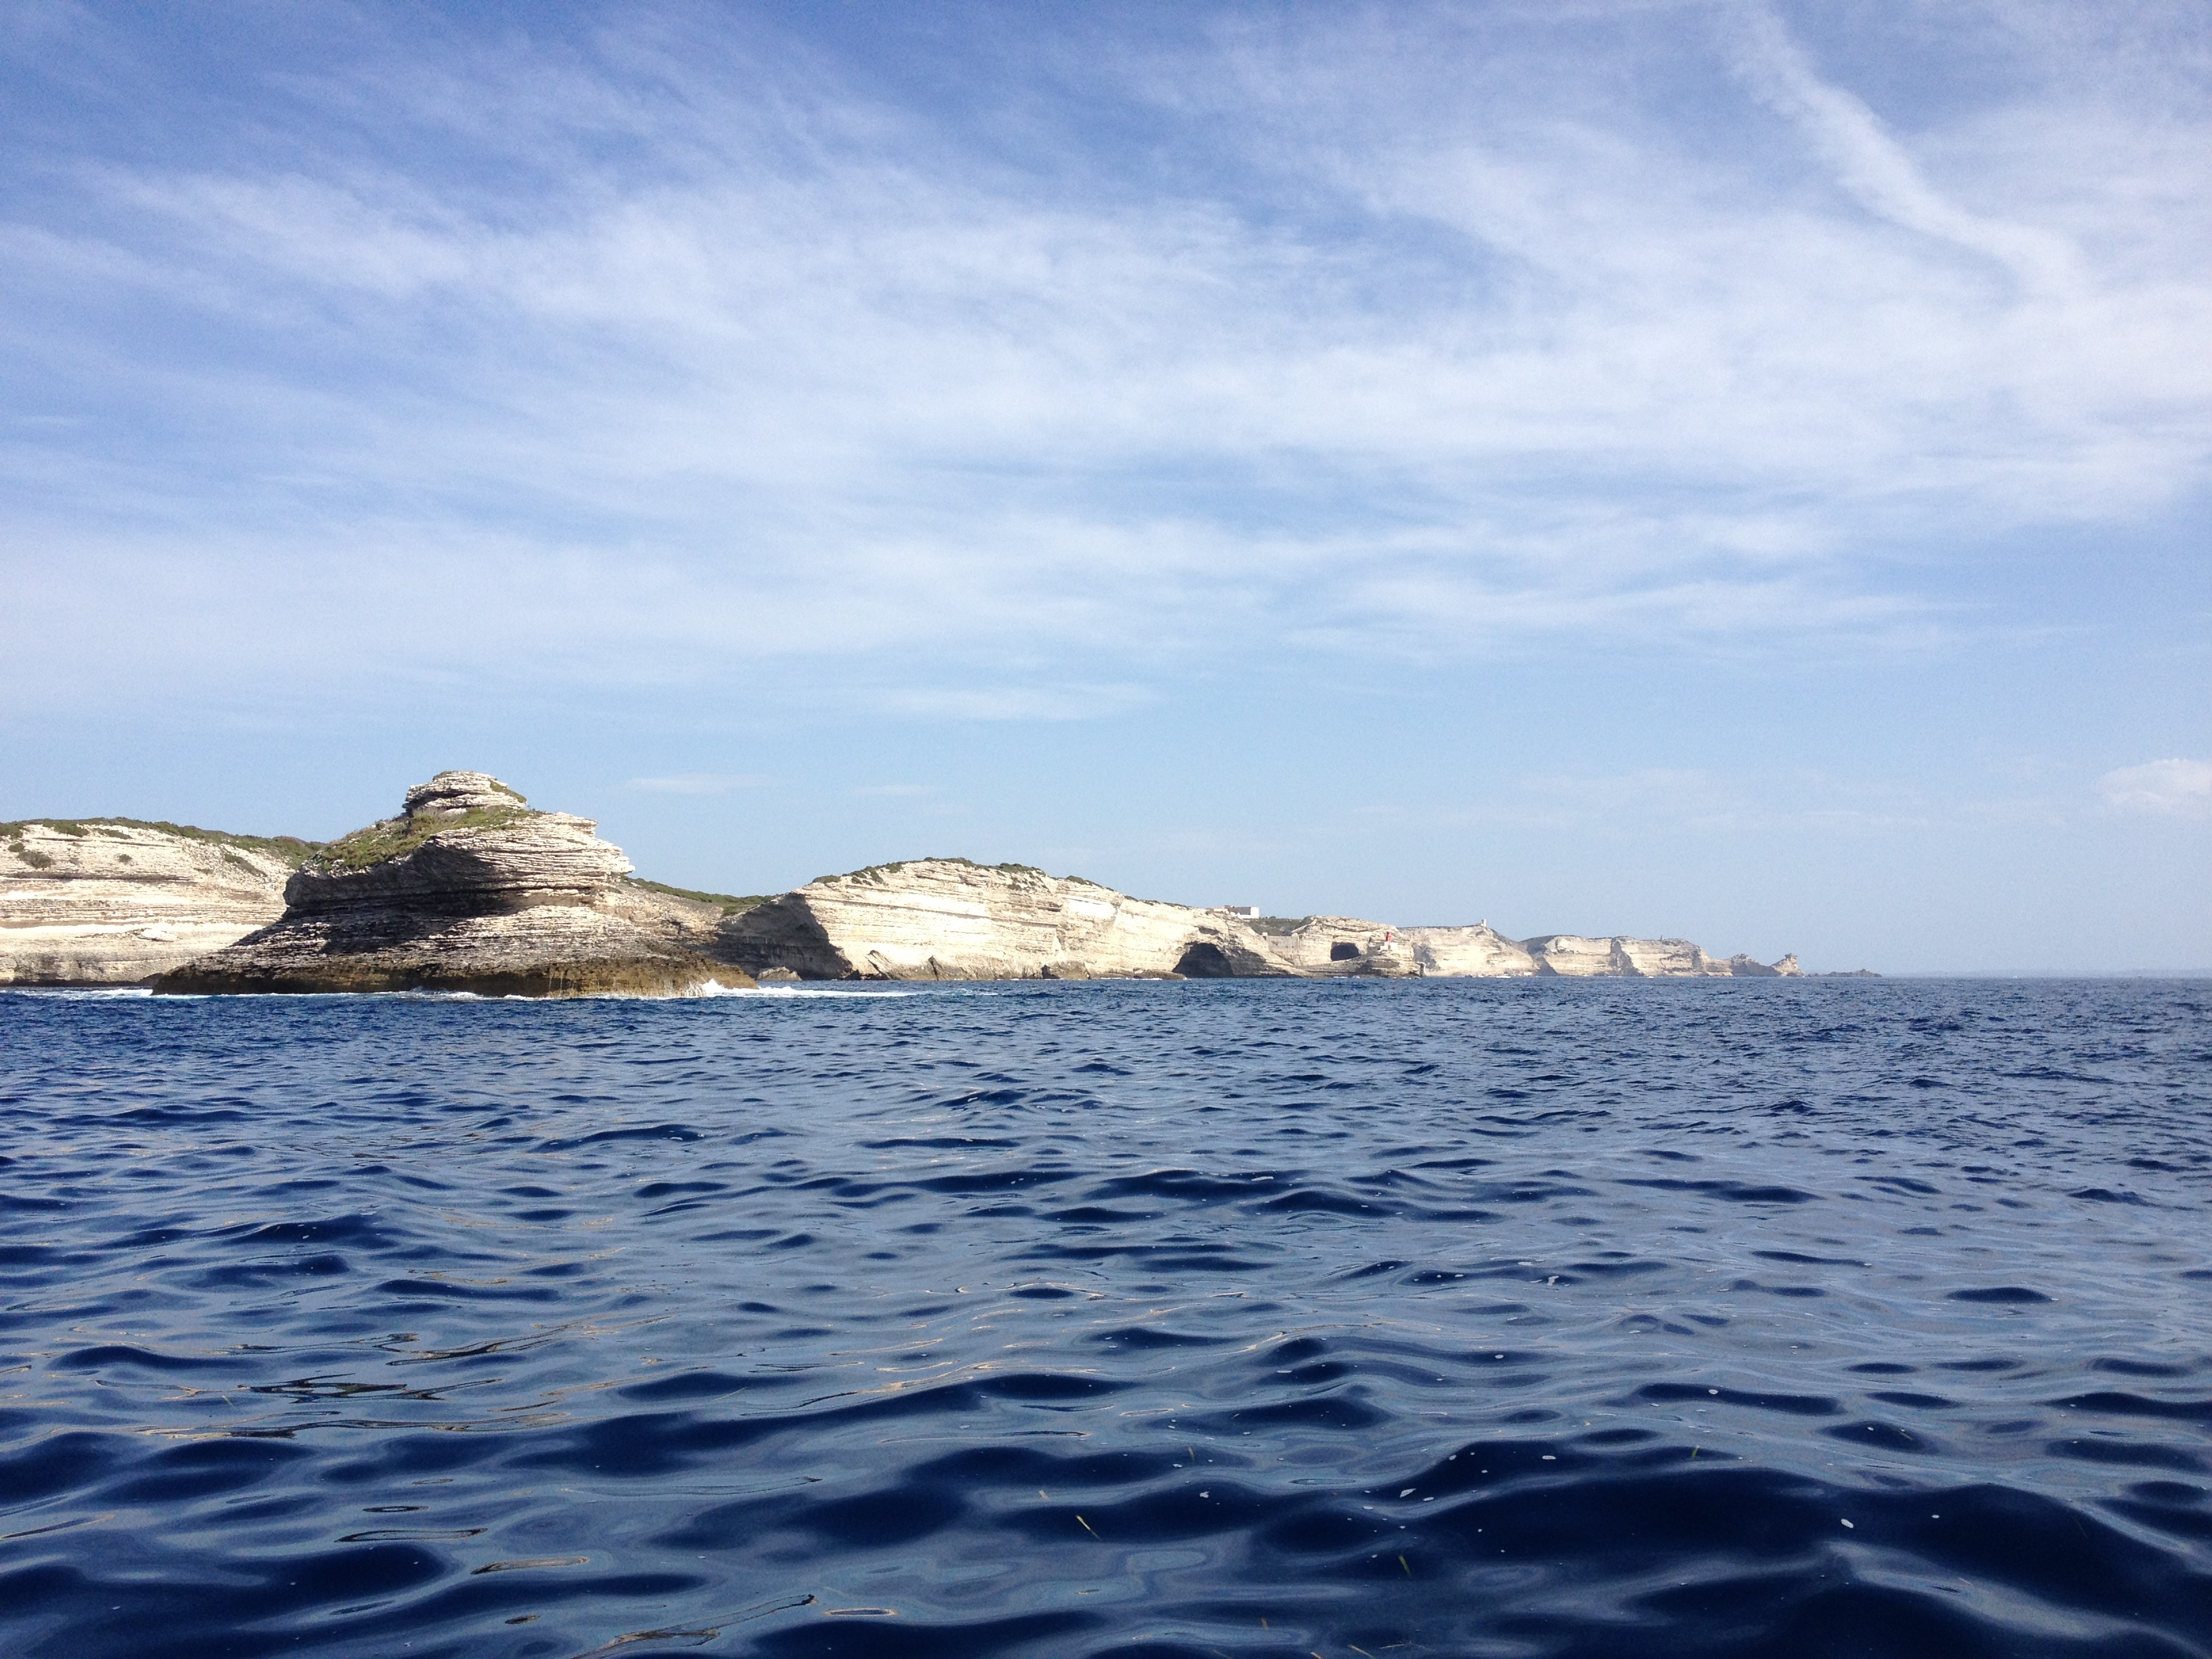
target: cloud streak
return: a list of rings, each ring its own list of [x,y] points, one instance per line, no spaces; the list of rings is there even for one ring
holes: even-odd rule
[[[2212,817],[2212,763],[2180,757],[2170,757],[2114,769],[2098,779],[2099,792],[2107,805],[2124,812],[2194,817]]]
[[[19,380],[50,389],[4,434],[5,534],[27,577],[0,644],[45,673],[98,659],[112,696],[236,679],[235,663],[283,658],[303,684],[353,687],[402,676],[523,682],[554,665],[580,684],[745,685],[770,664],[791,693],[934,720],[1071,719],[1141,705],[1185,659],[1284,648],[1417,658],[1626,645],[1662,652],[1924,650],[1984,621],[1903,572],[1964,540],[2154,511],[2204,481],[2212,365],[2172,342],[2212,337],[2203,196],[2166,116],[2102,102],[2074,118],[2147,160],[2127,191],[2057,198],[2023,182],[2065,166],[2027,91],[1948,129],[1902,135],[1832,80],[1769,11],[1727,11],[1711,60],[1672,70],[1737,136],[1721,145],[1650,103],[1601,100],[1598,82],[1662,56],[1663,21],[1611,23],[1601,72],[1583,66],[1574,13],[1475,40],[1446,13],[1300,13],[1264,36],[1220,26],[1162,54],[1108,43],[1081,89],[1188,161],[1117,179],[1125,156],[1022,82],[1075,73],[1040,42],[1013,80],[980,86],[1027,149],[870,81],[755,17],[667,9],[653,27],[559,51],[505,40],[407,42],[308,64],[253,135],[171,158],[78,154],[0,230]]]

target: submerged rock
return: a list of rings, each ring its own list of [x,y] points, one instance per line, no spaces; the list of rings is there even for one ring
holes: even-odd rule
[[[309,993],[429,989],[496,995],[680,994],[716,981],[726,987],[747,981],[694,949],[692,938],[711,938],[716,925],[626,879],[632,866],[619,849],[597,838],[593,820],[532,809],[520,794],[484,773],[447,772],[408,791],[403,813],[322,847],[285,884],[283,918],[231,946],[199,957],[153,981],[156,992],[170,994]]]
[[[313,849],[306,841],[234,836],[185,826],[114,819],[45,819],[0,825],[0,986],[131,985],[222,947],[278,919],[284,908],[284,886],[295,865]]]

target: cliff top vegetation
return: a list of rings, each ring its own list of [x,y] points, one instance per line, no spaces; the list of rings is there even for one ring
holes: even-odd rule
[[[740,914],[766,902],[768,895],[738,896],[685,889],[631,876],[629,879],[630,885],[660,894],[718,907],[725,916]]]
[[[320,872],[350,873],[410,854],[434,837],[453,833],[473,834],[510,827],[544,814],[520,805],[479,808],[443,816],[398,817],[356,830],[315,850],[305,866]]]
[[[71,818],[38,817],[0,823],[0,839],[19,842],[26,828],[41,827],[70,837],[84,837],[105,827],[117,827],[153,830],[207,844],[259,853],[298,868],[325,844],[290,836],[264,836],[207,830],[198,826],[118,817]]]

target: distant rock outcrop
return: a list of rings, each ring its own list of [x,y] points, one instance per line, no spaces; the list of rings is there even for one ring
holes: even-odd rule
[[[1485,925],[1407,927],[1347,917],[1256,918],[1130,897],[1094,883],[1014,865],[988,866],[957,859],[923,859],[823,878],[728,918],[708,952],[757,975],[885,980],[1073,979],[1101,977],[1725,976],[1796,975],[1794,957],[1769,968],[1743,957],[1719,962],[1686,941],[1552,935],[1516,943]]]
[[[240,941],[159,976],[153,988],[168,994],[297,993],[433,989],[501,995],[674,994],[744,978],[701,954],[691,941],[711,937],[720,915],[689,915],[684,905],[625,879],[632,867],[619,849],[597,838],[592,820],[531,809],[520,794],[484,773],[447,772],[408,791],[403,813],[322,847],[286,884],[282,919]]]
[[[295,840],[231,836],[185,826],[118,819],[52,819],[0,824],[0,986],[130,985],[223,946],[276,920],[283,912],[283,884],[312,845]]]
[[[1679,939],[1644,939],[1619,936],[1601,939],[1571,935],[1545,935],[1522,941],[1538,975],[1559,976],[1746,977],[1802,976],[1795,956],[1788,956],[1774,965],[1760,964],[1742,953],[1723,961],[1710,957],[1696,944]]]

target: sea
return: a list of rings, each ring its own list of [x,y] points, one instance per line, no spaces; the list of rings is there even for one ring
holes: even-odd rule
[[[598,1656],[1512,1659],[2181,1659],[2212,1650],[2212,982],[2166,981],[1348,981],[800,987],[678,1001],[0,994],[0,1651],[15,1659],[216,1659],[216,1656]]]

